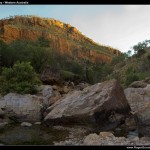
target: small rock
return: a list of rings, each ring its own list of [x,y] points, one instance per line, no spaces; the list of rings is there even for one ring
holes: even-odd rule
[[[147,86],[147,82],[146,84],[143,80],[141,81],[135,81],[129,85],[129,87],[138,88],[143,88]]]
[[[139,137],[134,137],[129,141],[134,142],[139,142]]]
[[[59,88],[55,85],[52,86],[53,90],[57,90]]]
[[[71,82],[70,85],[73,89],[75,87],[74,82]]]
[[[120,137],[118,138],[120,142],[124,142],[126,138],[124,137]]]
[[[69,90],[66,85],[63,89],[63,91],[65,94],[69,92]]]
[[[82,90],[90,85],[86,83],[81,83],[78,85],[76,86],[81,90]]]
[[[105,139],[108,138],[114,138],[115,136],[110,132],[100,132],[99,136],[100,134],[100,138],[101,137]]]
[[[52,87],[49,85],[43,85],[43,87],[42,91],[43,97],[50,98],[52,96],[53,92]]]
[[[32,126],[32,124],[28,122],[23,122],[22,121],[21,126],[28,127]]]
[[[90,135],[86,136],[83,143],[86,145],[99,145],[100,143],[100,137],[95,133],[91,134],[88,134]]]
[[[4,123],[0,123],[0,127],[3,127],[9,123],[7,122],[2,122]]]
[[[150,137],[142,137],[141,136],[140,141],[149,141],[150,143]]]
[[[36,122],[33,124],[38,125],[42,124],[40,123],[42,122]]]

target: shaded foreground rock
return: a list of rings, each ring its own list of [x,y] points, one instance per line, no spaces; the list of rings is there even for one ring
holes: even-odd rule
[[[124,90],[124,92],[129,103],[132,111],[136,112],[135,113],[144,108],[145,108],[145,105],[150,102],[150,84],[149,84],[144,88],[128,88]]]
[[[76,124],[95,125],[102,128],[106,127],[107,128],[112,128],[116,126],[121,123],[121,121],[125,119],[125,117],[130,111],[130,107],[126,99],[122,88],[116,80],[109,80],[111,81],[106,81],[102,83],[98,83],[94,85],[90,86],[89,86],[82,91],[76,91],[71,94],[68,94],[65,98],[60,101],[58,101],[50,107],[48,109],[49,113],[44,119],[45,122],[50,125],[65,124]]]
[[[50,102],[49,99],[52,95],[52,88],[49,86],[42,86],[41,90],[39,94],[40,95],[33,95],[27,94],[23,95],[12,93],[10,93],[6,95],[0,99],[0,111],[0,115],[4,115],[6,117],[10,118],[11,120],[23,122],[21,121],[32,121],[30,122],[36,121],[40,121],[42,118],[42,114],[44,110],[44,109],[48,107]]]
[[[133,113],[138,126],[138,128],[139,134],[143,136],[143,135],[150,136],[150,84],[147,84],[146,87],[142,88],[129,88],[125,89],[125,92],[124,90],[127,99],[131,107],[132,113]],[[149,78],[148,77],[146,81],[148,82],[150,80],[148,80]]]

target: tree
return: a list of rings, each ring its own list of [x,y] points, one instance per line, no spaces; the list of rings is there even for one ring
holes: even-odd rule
[[[132,53],[131,49],[130,51],[129,49],[126,54],[127,54],[127,57],[131,57]]]
[[[30,63],[31,62],[16,62],[18,63],[14,64],[12,68],[8,68],[4,67],[2,68],[2,72],[0,78],[0,93],[2,94],[6,94],[10,92],[23,93],[21,94],[28,93],[35,93],[37,91],[36,86],[41,84],[41,83],[38,77]]]
[[[39,45],[42,47],[49,47],[49,44],[51,42],[42,36],[38,38]]]
[[[150,40],[146,40],[142,42],[140,42],[136,45],[135,45],[132,47],[134,51],[134,53],[138,55],[142,55],[145,51],[145,49],[149,47],[150,41]]]

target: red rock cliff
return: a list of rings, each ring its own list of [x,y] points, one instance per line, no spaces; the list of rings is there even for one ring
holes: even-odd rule
[[[11,17],[7,19],[4,19],[0,20],[0,39],[7,43],[9,43],[15,40],[19,39],[36,40],[40,37],[42,36],[47,39],[51,41],[51,45],[50,46],[54,49],[60,52],[60,53],[70,55],[79,58],[83,58],[89,60],[93,62],[107,62],[105,63],[111,62],[113,54],[114,55],[119,55],[122,53],[121,52],[117,50],[110,47],[107,47],[99,45],[92,40],[86,37],[79,31],[74,27],[68,24],[63,23],[57,20],[51,19],[42,18],[33,16],[14,16],[16,17]]]

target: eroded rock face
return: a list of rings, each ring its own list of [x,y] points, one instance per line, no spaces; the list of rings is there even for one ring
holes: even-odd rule
[[[52,94],[52,88],[49,86],[44,86],[41,88],[41,92],[39,96],[35,95],[33,95],[27,94],[23,95],[12,93],[10,93],[6,95],[2,98],[0,100],[0,107],[3,111],[4,114],[11,119],[15,120],[16,121],[40,121],[42,118],[43,109],[45,109],[45,107],[48,107],[50,102],[49,99]]]
[[[66,95],[66,97],[60,101],[58,101],[50,107],[48,109],[49,113],[44,119],[44,121],[51,125],[60,124],[70,124],[74,123],[78,124],[86,124],[97,125],[102,127],[102,128],[107,126],[105,125],[111,125],[108,128],[118,125],[123,118],[129,113],[130,109],[130,107],[126,99],[122,88],[116,80],[112,80],[101,83],[98,83],[94,85],[90,86],[89,86],[82,91],[76,91],[71,94]]]
[[[70,55],[77,58],[83,58],[88,60],[92,62],[98,62],[96,61],[103,62],[111,62],[112,58],[111,53],[117,56],[121,54],[121,52],[120,51],[110,47],[107,47],[108,52],[110,52],[110,54],[105,53],[103,52],[98,51],[93,48],[87,48],[85,49],[82,45],[76,44],[76,42],[80,43],[79,42],[91,44],[97,47],[99,46],[92,40],[88,38],[81,34],[81,32],[76,29],[77,28],[71,26],[68,24],[63,23],[57,20],[51,19],[42,18],[34,16],[17,16],[7,19],[0,20],[0,39],[7,43],[9,43],[15,40],[20,39],[24,39],[34,41],[38,39],[38,38],[42,36],[47,39],[51,42],[51,47],[56,50],[62,54],[65,54]],[[71,41],[69,40],[67,39],[71,39]]]

